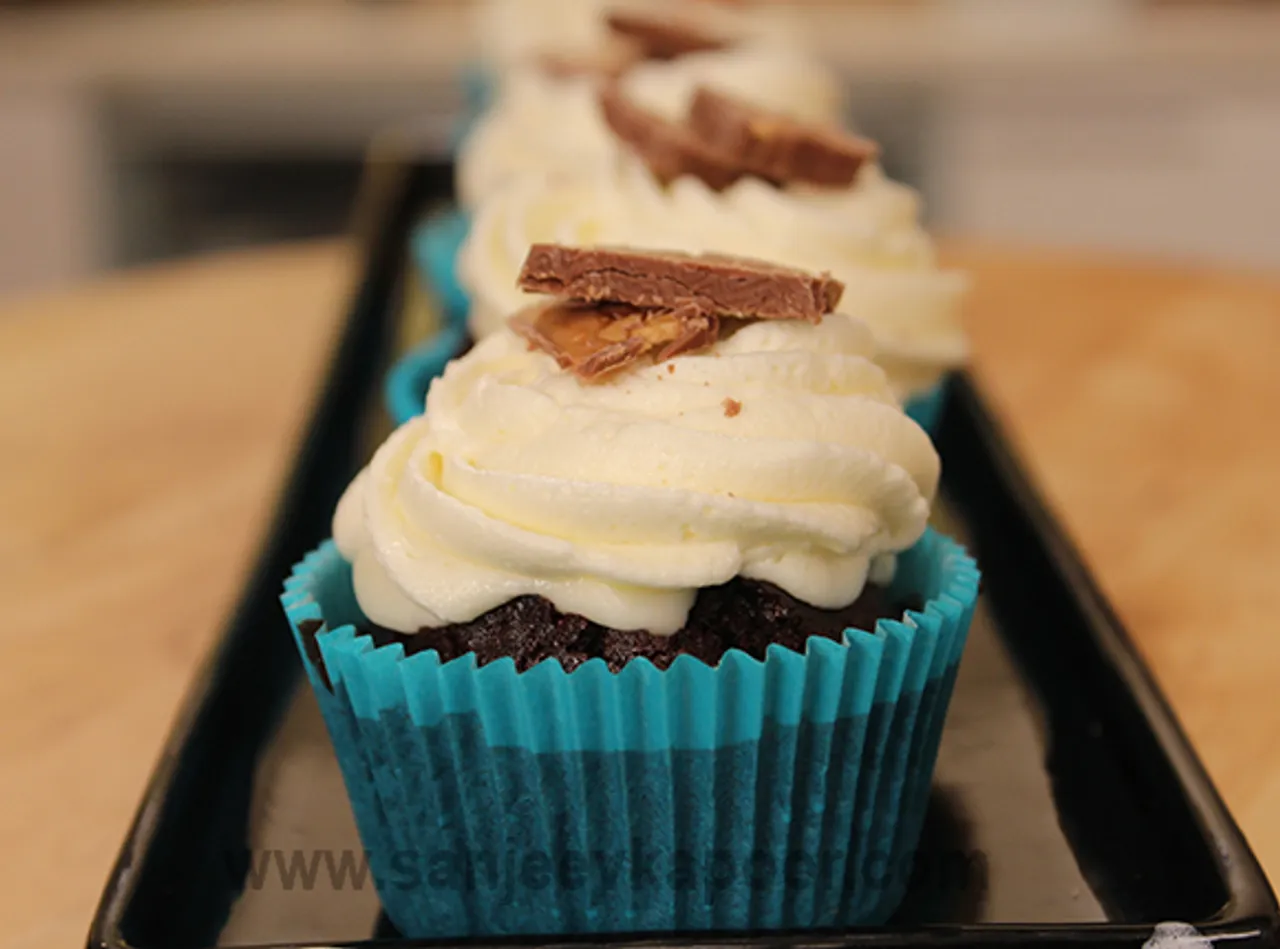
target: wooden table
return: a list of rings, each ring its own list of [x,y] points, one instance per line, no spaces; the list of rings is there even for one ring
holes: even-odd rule
[[[217,634],[258,542],[328,352],[354,266],[344,244],[321,244],[214,258],[115,277],[75,292],[0,309],[0,597],[9,615],[0,637],[0,753],[5,805],[0,811],[0,917],[10,949],[81,945],[95,902],[186,682]],[[1271,440],[1280,403],[1280,280],[955,245],[948,256],[977,272],[971,320],[979,379],[1146,655],[1264,865],[1280,874],[1280,650],[1280,501],[1280,445]]]

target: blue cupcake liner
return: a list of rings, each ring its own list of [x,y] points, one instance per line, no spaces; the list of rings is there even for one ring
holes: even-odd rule
[[[448,362],[458,354],[464,342],[466,334],[465,328],[459,325],[448,325],[425,343],[406,354],[389,371],[384,381],[383,394],[385,408],[396,426],[401,425],[424,412],[426,395],[432,380],[443,372]]]
[[[489,107],[493,100],[495,83],[494,78],[488,70],[476,63],[462,69],[461,82],[463,95],[462,110],[453,133],[452,146],[455,152],[471,131],[477,121]]]
[[[946,377],[928,389],[907,399],[904,406],[905,413],[931,436],[936,435],[946,403],[949,379]]]
[[[433,289],[439,300],[447,323],[453,325],[465,323],[470,305],[469,297],[457,278],[456,261],[459,251],[467,236],[470,225],[468,217],[461,210],[451,209],[431,215],[418,226],[412,237],[412,253],[417,268],[426,285]]]
[[[351,624],[361,623],[348,565],[329,541],[304,559],[286,582],[282,601],[330,732],[380,897],[391,921],[408,937],[766,929],[874,924],[886,920],[906,890],[944,720],[977,595],[979,573],[961,546],[931,530],[900,559],[892,595],[922,597],[926,607],[868,632],[850,629],[842,642],[812,638],[803,654],[772,645],[763,661],[731,650],[715,668],[684,655],[663,672],[642,658],[614,673],[598,658],[567,674],[554,659],[519,674],[510,658],[477,667],[472,653],[443,664],[434,650],[405,657],[401,644],[378,647]]]

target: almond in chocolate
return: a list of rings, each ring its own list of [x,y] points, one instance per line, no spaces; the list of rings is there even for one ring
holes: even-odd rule
[[[701,86],[696,92],[689,114],[689,126],[704,145],[716,152],[733,156],[745,171],[775,183],[801,182],[828,187],[847,187],[853,183],[861,166],[878,155],[878,147],[875,143],[835,128],[808,124],[758,108],[738,98]]]
[[[598,380],[655,353],[659,361],[708,347],[717,340],[719,320],[690,306],[667,310],[642,310],[614,304],[589,304],[561,299],[525,308],[510,319],[511,328],[534,347],[552,356],[560,366],[587,381]]]
[[[530,249],[517,282],[523,290],[592,302],[614,302],[645,309],[677,310],[691,305],[705,315],[762,319],[799,319],[816,323],[836,308],[844,289],[843,284],[826,273],[814,275],[804,271],[748,259],[712,254],[695,255],[616,248],[582,248],[536,243]]]

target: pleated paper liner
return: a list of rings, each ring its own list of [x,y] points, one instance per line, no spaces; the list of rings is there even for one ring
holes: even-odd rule
[[[949,379],[945,377],[940,381],[923,392],[908,397],[904,405],[904,412],[931,436],[936,436],[946,404]]]
[[[425,412],[426,395],[432,379],[441,374],[449,361],[459,354],[466,341],[466,327],[452,322],[439,333],[401,358],[388,372],[383,385],[383,397],[386,409],[394,425],[398,426]]]
[[[454,261],[470,227],[466,216],[456,208],[446,207],[434,211],[416,228],[411,239],[412,269],[410,287],[429,288],[432,296],[443,313],[446,325],[458,325],[465,321],[469,305],[468,298],[456,279]],[[483,67],[473,64],[463,70],[460,82],[462,89],[462,111],[452,135],[452,146],[455,152],[488,107],[493,95],[493,77]],[[427,334],[418,334],[417,339],[427,339]]]
[[[463,95],[463,105],[461,114],[453,132],[452,143],[455,151],[470,133],[477,122],[489,107],[493,100],[495,93],[496,78],[484,67],[478,64],[471,64],[463,69],[461,79]]]
[[[412,253],[416,265],[428,284],[433,287],[444,311],[446,322],[451,325],[464,323],[470,306],[469,297],[459,282],[456,271],[456,259],[469,230],[469,220],[465,213],[454,208],[436,210],[418,226],[411,239]]]
[[[714,668],[685,655],[663,672],[641,658],[615,674],[596,659],[567,674],[554,659],[518,674],[511,659],[476,667],[472,654],[443,664],[433,650],[406,657],[400,644],[377,648],[352,625],[361,622],[347,563],[328,542],[297,565],[282,598],[330,732],[381,900],[394,924],[408,937],[768,929],[881,923],[906,891],[945,715],[977,594],[979,572],[961,547],[932,530],[901,559],[891,594],[923,597],[926,607],[868,632],[850,629],[842,642],[811,638],[805,654],[771,646],[763,662],[733,650]]]
[[[414,260],[422,275],[438,294],[446,315],[451,322],[465,320],[469,302],[456,277],[454,266],[458,250],[465,239],[469,226],[468,218],[462,211],[453,208],[435,212],[417,228],[412,239]],[[462,109],[451,136],[452,149],[456,153],[494,99],[496,80],[489,70],[479,64],[470,64],[462,70],[460,81],[462,89]]]
[[[392,355],[401,358],[419,347],[423,342],[432,340],[446,327],[446,321],[441,301],[437,299],[435,287],[427,279],[415,262],[410,262],[405,268],[403,283],[404,290],[402,306],[395,324],[396,331]]]

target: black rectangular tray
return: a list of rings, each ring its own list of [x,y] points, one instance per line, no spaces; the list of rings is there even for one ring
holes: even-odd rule
[[[890,925],[882,929],[796,934],[513,940],[525,944],[781,947],[1044,944],[1140,947],[1162,923],[1180,921],[1235,946],[1280,946],[1276,903],[1262,872],[1114,615],[1028,482],[970,381],[957,383],[938,439],[945,472],[940,522],[971,545],[984,571],[984,588],[947,725],[911,892]],[[361,873],[360,846],[332,753],[277,599],[291,565],[328,534],[331,514],[343,488],[389,425],[380,410],[380,384],[396,340],[410,230],[426,205],[447,189],[447,170],[385,160],[370,166],[362,205],[367,263],[323,391],[255,572],[226,634],[203,667],[163,753],[92,924],[89,946],[182,949],[222,945],[261,946],[426,945],[401,939],[382,916],[373,886]]]

